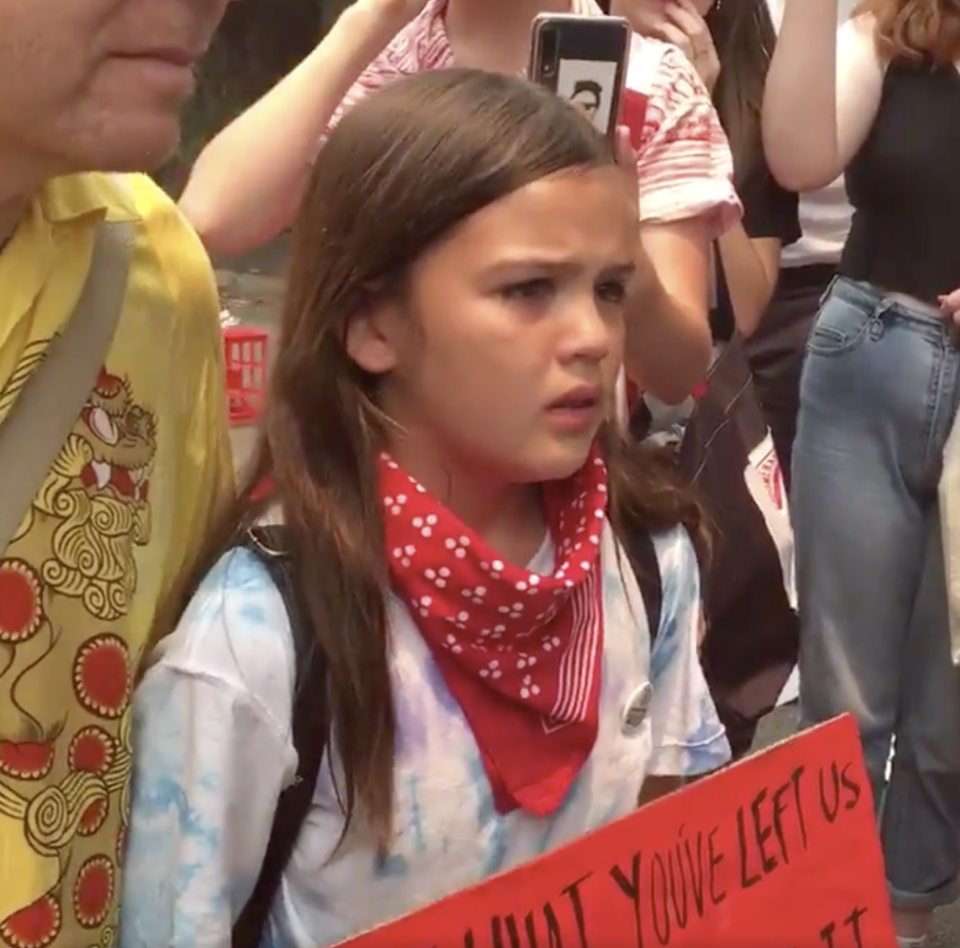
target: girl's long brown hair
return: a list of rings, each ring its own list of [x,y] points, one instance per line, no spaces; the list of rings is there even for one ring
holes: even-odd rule
[[[879,55],[887,61],[901,60],[927,61],[940,66],[951,66],[960,56],[960,0],[864,0],[856,8],[854,15],[871,14],[876,18],[875,36]]]
[[[343,341],[348,321],[362,310],[400,291],[411,265],[424,251],[475,212],[535,180],[566,169],[613,165],[615,158],[609,143],[569,106],[547,92],[518,79],[474,71],[454,70],[417,74],[373,95],[349,112],[327,139],[296,225],[292,265],[262,433],[238,499],[213,532],[171,612],[178,616],[201,579],[273,502],[282,507],[296,577],[308,608],[308,620],[327,659],[333,746],[343,770],[338,788],[348,827],[358,811],[382,848],[388,846],[391,828],[395,723],[385,597],[389,581],[375,459],[384,439],[386,420],[377,408],[375,380],[364,374],[348,356]],[[699,537],[700,509],[663,464],[648,461],[643,447],[627,445],[609,428],[602,433],[610,470],[611,517],[620,529],[628,521],[658,530],[684,523]],[[270,476],[274,484],[270,500],[257,499],[257,487]]]
[[[705,17],[722,67],[713,95],[713,100],[731,147],[737,184],[750,173],[762,155],[761,116],[764,88],[775,41],[775,32],[766,0],[718,0]]]

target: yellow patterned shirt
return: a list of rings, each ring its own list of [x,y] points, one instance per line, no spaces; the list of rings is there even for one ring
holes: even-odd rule
[[[130,769],[128,713],[132,676],[160,601],[185,560],[193,555],[212,511],[232,486],[216,288],[210,264],[198,240],[172,203],[147,177],[90,174],[58,178],[48,184],[0,257],[0,424],[53,336],[62,330],[84,285],[98,224],[104,219],[132,221],[137,235],[124,307],[113,343],[84,409],[0,564],[0,946],[19,948],[108,948],[115,943],[117,901]]]

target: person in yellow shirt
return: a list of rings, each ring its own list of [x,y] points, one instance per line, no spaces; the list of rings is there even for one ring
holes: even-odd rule
[[[216,288],[210,264],[196,236],[167,197],[146,177],[128,173],[153,168],[177,145],[180,107],[193,88],[193,65],[208,44],[228,0],[0,0],[0,430],[54,337],[67,326],[88,275],[96,236],[104,224],[124,224],[133,237],[128,280],[117,327],[84,406],[9,544],[0,551],[0,945],[12,948],[108,948],[116,943],[117,906],[130,775],[129,702],[135,670],[159,606],[232,483]]]

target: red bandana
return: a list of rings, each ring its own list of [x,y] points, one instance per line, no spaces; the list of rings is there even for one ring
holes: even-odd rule
[[[458,701],[481,752],[498,808],[502,813],[518,807],[536,816],[547,816],[559,807],[593,747],[598,732],[602,642],[600,539],[606,515],[606,470],[599,457],[593,456],[573,478],[544,485],[545,510],[558,563],[552,576],[542,576],[508,563],[385,455],[380,462],[388,556],[395,590],[406,603],[453,697]]]

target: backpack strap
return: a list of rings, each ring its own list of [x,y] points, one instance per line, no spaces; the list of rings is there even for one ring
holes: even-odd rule
[[[661,574],[652,535],[645,529],[630,529],[625,531],[621,541],[639,585],[647,615],[651,644],[656,638],[659,630],[662,612],[662,601],[663,595]]]
[[[291,559],[286,553],[285,527],[277,525],[250,528],[242,545],[256,555],[267,569],[283,600],[293,637],[296,667],[292,715],[292,739],[298,758],[296,778],[279,796],[268,844],[259,875],[251,896],[233,926],[231,948],[258,948],[266,929],[270,911],[312,801],[329,735],[329,711],[327,699],[327,670],[325,658],[312,632],[302,597],[295,584]]]

